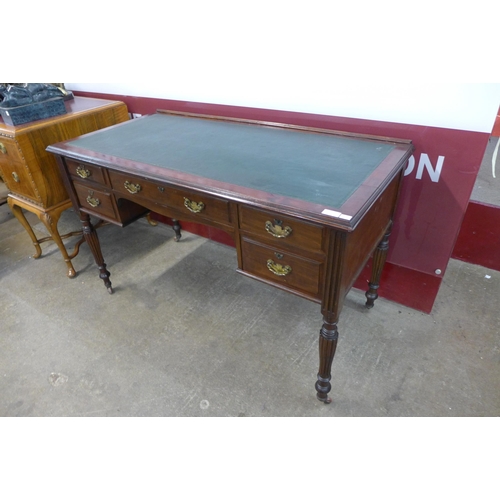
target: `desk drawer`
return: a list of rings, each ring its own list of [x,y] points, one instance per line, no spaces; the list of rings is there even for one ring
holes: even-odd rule
[[[94,213],[97,216],[101,215],[108,218],[116,219],[116,215],[113,207],[112,196],[111,194],[103,191],[94,189],[92,186],[85,184],[81,184],[75,181],[73,184],[78,197],[80,206],[87,211]]]
[[[101,167],[94,165],[67,159],[66,162],[68,171],[73,178],[78,179],[82,179],[102,184],[105,184],[104,176]]]
[[[324,230],[322,226],[304,222],[297,219],[282,216],[278,213],[268,212],[242,206],[239,213],[240,230],[250,233],[259,240],[275,246],[301,249],[312,252],[323,252],[323,236]]]
[[[18,148],[16,141],[0,136],[0,164],[4,165],[10,162],[20,162],[24,163],[24,159]]]
[[[266,246],[243,238],[241,243],[242,253],[242,268],[245,272],[272,282],[280,284],[316,298],[320,295],[320,287],[322,272],[322,263],[303,258],[293,254],[283,252],[279,249]]]
[[[126,194],[128,199],[133,199],[137,196],[137,203],[140,203],[141,198],[155,202],[190,216],[191,220],[196,220],[196,218],[200,218],[228,224],[230,220],[229,202],[195,192],[172,187],[161,183],[113,171],[109,171],[110,180],[114,191]]]

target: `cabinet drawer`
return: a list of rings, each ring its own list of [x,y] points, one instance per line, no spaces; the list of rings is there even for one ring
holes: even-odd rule
[[[161,183],[117,172],[109,171],[110,180],[114,191],[126,194],[128,199],[134,199],[135,196],[139,205],[141,198],[156,202],[164,206],[174,209],[179,212],[189,215],[192,220],[199,218],[224,223],[230,223],[230,218],[229,203],[226,201],[195,192],[172,187]]]
[[[74,182],[74,187],[78,197],[81,208],[93,213],[97,216],[101,215],[108,218],[116,219],[116,215],[113,207],[112,194],[99,190],[94,189],[91,185]]]
[[[282,216],[278,213],[268,212],[242,206],[239,213],[240,230],[250,233],[259,240],[275,246],[293,248],[314,252],[321,252],[323,249],[323,234],[324,230],[322,226],[304,222],[297,219]]]
[[[21,154],[18,148],[16,141],[0,136],[0,164],[4,165],[10,162],[20,162],[24,163],[24,159]]]
[[[317,298],[320,294],[322,263],[303,258],[296,255],[284,252],[279,249],[270,247],[242,238],[241,246],[242,254],[243,271],[271,282],[278,283],[292,289],[294,289],[309,296]]]
[[[42,200],[38,192],[28,169],[24,163],[14,162],[4,164],[0,164],[0,172],[2,173],[2,177],[7,187],[11,192],[30,199],[36,203],[41,204]]]
[[[83,179],[101,184],[105,184],[105,181],[102,169],[98,166],[72,160],[67,159],[66,162],[68,170],[71,176],[77,179]]]

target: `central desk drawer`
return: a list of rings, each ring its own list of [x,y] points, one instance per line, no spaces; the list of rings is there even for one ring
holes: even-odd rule
[[[321,273],[323,264],[272,248],[243,238],[241,243],[242,253],[242,268],[245,272],[272,282],[280,284],[318,299],[320,292]]]
[[[132,199],[136,197],[139,204],[141,198],[174,209],[179,212],[189,215],[195,220],[197,217],[224,223],[230,223],[230,217],[229,204],[227,201],[202,194],[196,192],[165,185],[161,183],[113,171],[109,171],[110,180],[114,191],[126,194],[128,199]]]

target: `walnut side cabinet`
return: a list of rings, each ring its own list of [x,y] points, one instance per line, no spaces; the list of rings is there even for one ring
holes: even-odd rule
[[[57,225],[61,214],[72,205],[62,181],[54,156],[46,151],[47,146],[129,120],[127,107],[124,102],[80,97],[65,102],[67,114],[15,126],[6,125],[0,117],[0,173],[9,191],[7,201],[12,212],[28,233],[35,247],[34,259],[40,257],[42,253],[40,243],[52,239],[57,245],[62,254],[67,266],[67,274],[70,278],[76,275],[71,260],[78,252],[78,245],[73,255],[69,255],[62,239],[79,233],[70,233],[60,236]],[[46,227],[50,236],[38,239],[24,214],[23,209],[36,214]]]

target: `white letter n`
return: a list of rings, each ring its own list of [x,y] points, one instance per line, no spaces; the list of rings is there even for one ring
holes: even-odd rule
[[[423,173],[424,167],[426,168],[432,181],[434,182],[438,182],[444,161],[445,157],[443,156],[438,156],[438,158],[435,170],[434,170],[430,160],[427,154],[422,153],[420,157],[419,165],[418,166],[416,176],[417,179],[421,179]]]

